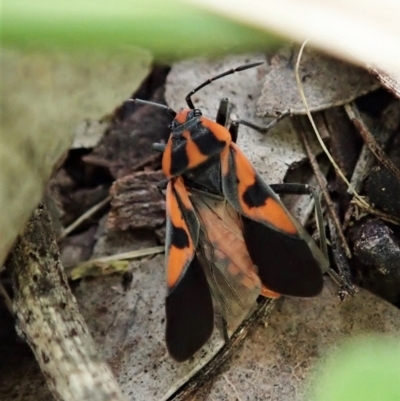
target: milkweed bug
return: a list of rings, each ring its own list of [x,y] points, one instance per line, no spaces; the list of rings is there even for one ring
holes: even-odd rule
[[[302,297],[318,296],[323,287],[323,272],[329,269],[328,260],[294,216],[286,209],[270,186],[266,184],[236,144],[239,122],[233,122],[227,129],[229,104],[228,99],[222,98],[215,122],[203,116],[201,110],[195,108],[191,98],[193,94],[213,81],[235,72],[259,66],[261,62],[241,66],[218,75],[204,82],[186,96],[187,108],[177,112],[166,106],[136,99],[132,100],[165,108],[174,118],[170,126],[171,133],[167,144],[154,144],[155,149],[162,152],[162,169],[167,179],[166,188],[166,274],[168,291],[166,299],[166,342],[169,353],[177,362],[185,361],[198,351],[210,338],[214,327],[214,302],[227,322],[231,317],[242,320],[249,313],[259,295],[277,297],[281,294]],[[249,123],[238,121],[254,128],[259,128]]]

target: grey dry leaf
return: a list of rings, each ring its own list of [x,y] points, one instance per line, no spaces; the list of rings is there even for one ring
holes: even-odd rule
[[[300,76],[309,108],[311,112],[345,104],[379,87],[378,81],[367,71],[343,61],[338,60],[306,47],[300,62]],[[298,46],[278,51],[270,59],[261,96],[257,104],[257,111],[259,116],[273,116],[289,110],[293,114],[307,114],[300,96],[295,76],[295,66],[298,55]]]
[[[369,71],[380,81],[382,85],[390,91],[398,98],[400,98],[400,74],[396,74],[386,69],[373,67],[374,66],[369,66]]]
[[[259,133],[245,126],[240,126],[238,144],[266,181],[270,183],[278,183],[282,182],[290,165],[305,159],[303,147],[288,117],[269,131],[267,135]],[[265,126],[272,120],[258,117],[255,112],[257,101],[261,93],[266,67],[263,65],[259,67],[239,72],[212,83],[195,94],[192,98],[196,107],[201,109],[204,115],[210,118],[215,119],[220,99],[227,96],[233,104],[232,119],[241,118],[260,126]],[[220,73],[243,64],[265,60],[265,55],[257,54],[248,54],[237,56],[230,56],[219,60],[209,61],[202,59],[189,60],[174,64],[168,77],[165,96],[169,106],[176,110],[187,106],[184,99],[188,92],[206,80]],[[315,153],[319,153],[319,148],[315,141],[312,141],[312,146]]]
[[[284,298],[280,300],[269,317],[267,325],[256,327],[251,335],[246,340],[243,348],[238,351],[229,368],[215,381],[209,396],[213,401],[238,399],[282,401],[306,401],[310,375],[315,363],[325,356],[330,347],[335,347],[350,336],[375,333],[386,333],[397,337],[400,333],[400,313],[397,308],[361,288],[356,296],[344,302],[340,302],[336,294],[337,288],[328,278],[321,296],[310,299]]]

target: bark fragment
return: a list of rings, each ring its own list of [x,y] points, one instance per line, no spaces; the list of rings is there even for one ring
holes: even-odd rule
[[[115,401],[125,399],[110,369],[100,356],[84,320],[79,312],[76,301],[70,290],[59,259],[59,252],[47,210],[43,204],[39,204],[27,224],[24,233],[18,237],[7,264],[13,279],[14,295],[14,309],[19,329],[33,351],[50,389],[57,400],[82,400]]]

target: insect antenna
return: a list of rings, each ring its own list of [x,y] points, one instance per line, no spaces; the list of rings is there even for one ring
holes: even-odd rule
[[[167,106],[163,104],[158,103],[144,100],[135,98],[133,99],[128,99],[127,101],[136,103],[140,104],[151,105],[160,108],[164,109],[173,117],[175,117],[177,113],[174,110]]]
[[[210,78],[194,89],[185,97],[187,104],[190,109],[194,109],[194,105],[191,99],[191,95],[192,96],[198,91],[212,82],[228,75],[241,71],[256,67],[262,64],[264,64],[264,61],[260,61],[253,63],[249,64],[245,64],[229,70],[211,78]]]

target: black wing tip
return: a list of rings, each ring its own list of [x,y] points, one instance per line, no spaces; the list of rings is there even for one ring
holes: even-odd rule
[[[282,275],[278,274],[266,274],[266,271],[259,272],[260,279],[267,288],[282,295],[294,297],[309,298],[318,296],[322,291],[324,287],[323,274],[315,260],[310,259],[307,261],[302,261],[297,265],[298,271],[294,268],[291,273]]]
[[[195,255],[183,276],[166,298],[166,340],[167,348],[172,358],[179,362],[183,362],[191,357],[204,346],[211,336],[214,328],[214,311],[211,293],[208,284],[204,271],[196,255]]]
[[[312,280],[309,280],[302,285],[296,284],[298,285],[288,286],[285,287],[286,291],[282,288],[278,292],[283,295],[287,296],[307,298],[311,298],[320,295],[324,287],[324,285],[322,273],[317,272],[313,275]],[[286,290],[289,289],[289,291]]]
[[[168,338],[168,330],[167,328],[166,343],[168,352],[171,357],[177,362],[181,363],[186,361],[196,354],[207,342],[210,338],[213,331],[214,323],[208,327],[205,327],[201,333],[197,332],[195,339],[193,336],[190,340],[185,342],[182,338],[178,339],[175,338],[171,339]]]
[[[263,224],[242,216],[243,225],[244,231],[243,232],[246,245],[253,263],[258,267],[258,273],[262,282],[268,289],[283,295],[298,297],[313,297],[319,295],[323,288],[323,273],[308,244],[303,238],[285,234]]]

